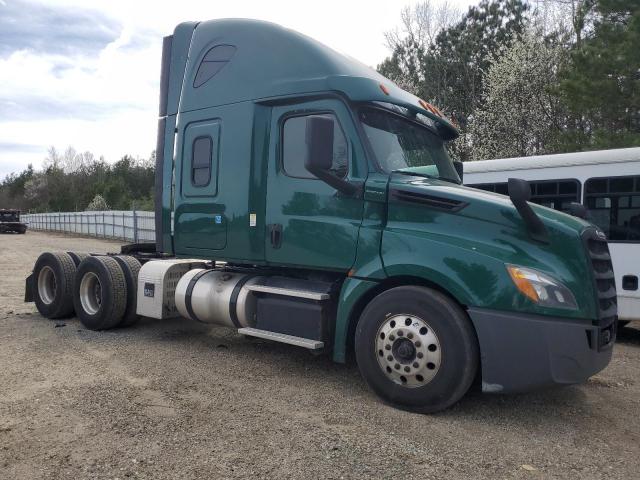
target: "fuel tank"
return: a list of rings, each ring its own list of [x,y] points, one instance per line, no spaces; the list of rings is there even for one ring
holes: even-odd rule
[[[176,306],[181,316],[205,323],[238,328],[255,326],[256,320],[256,298],[247,287],[263,281],[264,277],[258,275],[207,269],[194,269],[184,274],[176,286],[175,297]]]

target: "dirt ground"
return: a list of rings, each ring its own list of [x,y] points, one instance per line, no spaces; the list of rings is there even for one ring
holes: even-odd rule
[[[515,396],[469,394],[456,407],[434,416],[416,415],[385,406],[367,389],[354,364],[340,365],[296,347],[244,338],[227,329],[207,327],[187,320],[156,321],[148,319],[131,328],[104,332],[86,331],[76,318],[53,322],[40,317],[33,304],[23,303],[24,279],[43,250],[118,251],[116,242],[31,232],[25,235],[0,235],[0,479],[115,478],[178,479],[203,478],[525,478],[638,478],[640,467],[640,330],[632,326],[622,331],[610,366],[586,384]]]

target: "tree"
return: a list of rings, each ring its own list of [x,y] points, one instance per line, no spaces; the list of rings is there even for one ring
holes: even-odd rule
[[[85,211],[102,211],[109,210],[109,207],[106,201],[100,194],[96,194],[91,202],[89,203],[85,209]]]
[[[556,148],[556,140],[565,127],[566,109],[552,88],[558,84],[558,74],[567,62],[567,54],[563,44],[542,37],[531,30],[517,41],[501,56],[495,59],[489,69],[486,79],[483,104],[474,112],[470,126],[473,160],[524,156],[538,154],[552,153]]]
[[[90,152],[79,153],[70,146],[61,156],[53,146],[49,151],[40,171],[35,171],[31,165],[21,173],[8,175],[0,184],[0,200],[2,204],[35,212],[56,211],[79,211],[99,196],[112,208],[127,210],[135,207],[145,209],[153,205],[154,187],[154,161],[146,159],[137,159],[127,155],[111,166],[102,157],[98,159]]]
[[[594,12],[595,16],[592,30],[572,52],[570,63],[563,73],[560,92],[569,109],[577,116],[576,127],[565,135],[566,148],[572,150],[591,148],[611,148],[640,145],[640,2],[636,0],[597,0]]]
[[[391,55],[377,69],[398,84],[416,85],[412,92],[436,105],[461,126],[462,138],[453,144],[453,155],[463,160],[469,158],[471,141],[467,133],[469,119],[482,100],[484,78],[493,58],[500,55],[524,32],[527,21],[525,14],[529,8],[523,0],[481,0],[479,5],[471,7],[460,21],[439,31],[436,35],[432,35],[433,28],[418,28],[421,22],[404,20],[406,32],[403,37],[398,34],[388,35],[395,47]]]

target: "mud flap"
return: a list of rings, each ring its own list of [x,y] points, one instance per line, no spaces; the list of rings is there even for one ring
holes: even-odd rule
[[[25,294],[24,301],[27,302],[33,302],[34,300],[34,289],[35,287],[34,282],[35,282],[34,278],[33,273],[26,278],[25,283]]]

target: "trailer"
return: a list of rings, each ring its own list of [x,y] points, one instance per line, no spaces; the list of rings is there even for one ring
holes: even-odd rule
[[[455,404],[475,382],[485,392],[517,392],[551,385],[580,383],[607,366],[616,336],[616,291],[607,243],[602,231],[584,220],[530,203],[530,188],[525,180],[509,179],[507,197],[462,186],[462,166],[451,161],[444,146],[459,135],[455,127],[438,108],[400,88],[376,72],[299,33],[265,22],[235,19],[180,23],[163,44],[156,166],[156,245],[127,245],[119,255],[88,255],[75,252],[44,252],[26,282],[26,296],[47,319],[75,315],[87,328],[101,330],[134,324],[140,316],[159,319],[177,317],[236,329],[240,334],[298,346],[343,362],[352,353],[365,380],[384,401],[401,408],[422,412],[436,412]]]
[[[27,230],[27,224],[20,221],[20,210],[10,209],[0,209],[0,233],[12,233],[25,234]]]

